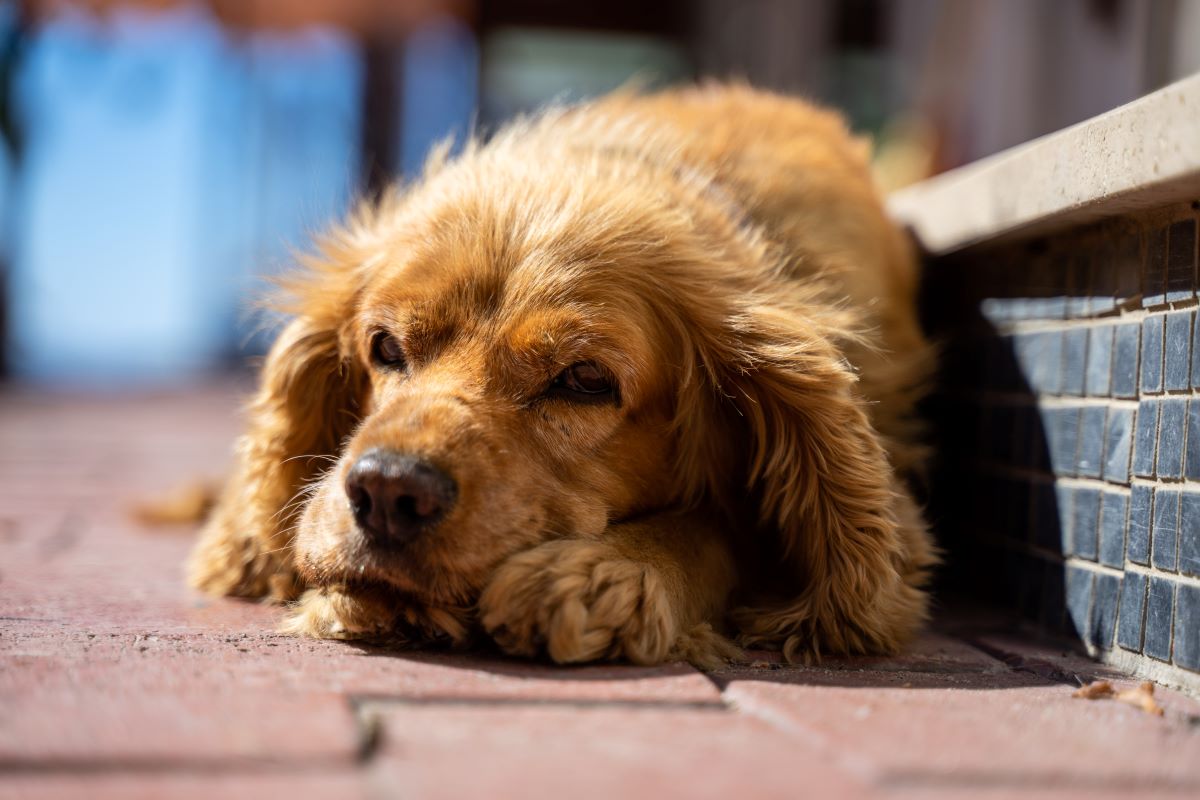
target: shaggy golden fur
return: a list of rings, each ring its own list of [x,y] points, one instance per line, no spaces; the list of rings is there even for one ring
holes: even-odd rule
[[[362,206],[288,285],[290,322],[267,359],[236,469],[190,562],[190,582],[208,592],[294,601],[287,630],[320,637],[393,635],[464,642],[483,632],[509,653],[572,662],[614,657],[649,664],[677,657],[712,666],[737,651],[725,636],[801,659],[827,654],[895,651],[921,626],[929,601],[922,587],[935,556],[925,522],[906,484],[924,457],[912,413],[932,361],[915,316],[916,265],[905,239],[887,220],[868,171],[865,146],[850,137],[840,117],[804,103],[742,87],[714,86],[645,96],[627,93],[520,121],[450,159],[443,148],[432,155],[420,182]],[[434,463],[457,482],[458,498],[443,520],[399,550],[373,547],[358,528],[344,487],[348,471],[363,454],[382,447]],[[608,378],[612,392],[597,399],[553,390],[580,363]],[[371,353],[380,336],[403,350],[403,364],[383,368]]]

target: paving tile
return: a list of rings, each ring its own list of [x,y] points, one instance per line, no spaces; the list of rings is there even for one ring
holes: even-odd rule
[[[1163,391],[1164,322],[1165,316],[1160,314],[1153,314],[1142,321],[1140,386],[1143,393],[1157,394]]]
[[[1134,475],[1140,477],[1153,477],[1157,442],[1160,401],[1156,399],[1142,399],[1139,403],[1136,415],[1136,423],[1131,470]]]
[[[1147,580],[1146,576],[1140,573],[1126,572],[1122,580],[1117,641],[1122,648],[1140,653],[1142,646]]]
[[[1114,326],[1105,324],[1090,328],[1087,350],[1086,395],[1101,397],[1109,395],[1111,388]]]
[[[1175,622],[1173,657],[1176,664],[1195,671],[1200,671],[1200,587],[1181,583],[1178,588]]]
[[[1177,566],[1177,535],[1179,520],[1180,491],[1160,486],[1154,490],[1154,508],[1151,563],[1156,569],[1175,570]]]
[[[1179,553],[1179,571],[1187,575],[1200,576],[1200,491],[1182,491],[1181,495]]]
[[[379,706],[371,708],[382,726],[382,746],[368,769],[371,785],[399,797],[442,798],[570,797],[575,798],[652,797],[727,798],[745,793],[751,786],[755,797],[795,798],[798,776],[804,776],[804,790],[819,796],[860,797],[875,777],[855,752],[838,752],[790,721],[762,719],[754,715],[688,710],[597,708]]]
[[[1140,372],[1140,343],[1141,325],[1136,322],[1117,324],[1115,330],[1112,363],[1112,373],[1111,388],[1114,397],[1132,399],[1138,397],[1139,385],[1138,380]]]
[[[1194,785],[1200,766],[1191,756],[1195,743],[1185,721],[1193,704],[1183,695],[1172,696],[1171,734],[1164,735],[1163,720],[1114,703],[1086,702],[1070,698],[1073,686],[1032,681],[1028,685],[980,684],[974,692],[958,692],[943,686],[905,688],[866,677],[861,685],[832,686],[813,682],[798,674],[785,683],[766,680],[733,680],[725,691],[726,697],[747,715],[770,719],[810,740],[826,742],[833,753],[853,753],[863,771],[880,789],[953,790],[946,796],[971,796],[982,787],[1005,788],[1012,795],[1080,785],[1095,787],[1117,779],[1125,787],[1132,776],[1185,791]]]
[[[1151,534],[1153,523],[1152,511],[1153,499],[1153,488],[1143,484],[1136,484],[1131,488],[1129,525],[1127,539],[1127,558],[1134,563],[1145,565],[1149,564]]]
[[[1107,408],[1103,406],[1091,405],[1081,409],[1076,473],[1081,477],[1100,478],[1104,464],[1104,448],[1106,432]]]
[[[30,772],[5,775],[0,796],[30,800],[62,800],[70,798],[86,798],[90,800],[240,800],[262,800],[266,798],[364,798],[370,796],[365,775],[354,767],[331,769],[320,763],[305,762],[272,764],[256,769],[243,769],[234,764],[219,762],[191,766],[181,765],[177,771],[164,771],[169,765],[158,765],[139,771],[135,766],[107,767],[94,771],[80,769],[76,774],[65,770],[51,774]],[[385,791],[374,795],[381,798],[389,796]]]
[[[1196,219],[1189,218],[1175,222],[1168,228],[1168,237],[1166,273],[1166,301],[1171,302],[1179,302],[1194,298],[1196,279]]]
[[[1149,580],[1143,650],[1145,654],[1161,661],[1170,660],[1175,588],[1175,584],[1168,579],[1151,576]]]
[[[1186,429],[1187,401],[1180,397],[1171,397],[1160,400],[1159,425],[1156,470],[1156,474],[1161,478],[1173,479],[1182,477],[1184,464],[1184,441]]]
[[[1166,317],[1163,378],[1164,388],[1168,391],[1177,391],[1189,389],[1192,329],[1195,310],[1171,312]]]
[[[1105,490],[1102,495],[1098,560],[1104,565],[1118,568],[1124,566],[1125,552],[1125,535],[1127,528],[1129,501],[1129,495],[1121,490]]]

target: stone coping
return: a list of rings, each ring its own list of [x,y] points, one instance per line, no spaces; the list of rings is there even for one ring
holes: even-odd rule
[[[1094,118],[897,191],[887,199],[890,213],[908,227],[927,254],[941,255],[986,242],[1016,240],[1135,211],[1200,198],[1200,78],[1197,74]]]

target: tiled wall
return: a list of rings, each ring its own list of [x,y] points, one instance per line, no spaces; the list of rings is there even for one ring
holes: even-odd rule
[[[1076,633],[1095,653],[1200,690],[1200,326],[1197,322],[1197,204],[1167,208],[1007,246],[979,247],[929,264],[924,303],[929,328],[945,347],[942,386],[929,406],[941,459],[932,481],[931,512],[949,555],[946,580],[968,590],[990,589],[1043,627]]]

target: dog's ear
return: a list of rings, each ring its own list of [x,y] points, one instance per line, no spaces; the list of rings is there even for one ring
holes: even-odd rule
[[[308,487],[321,472],[327,469],[358,421],[368,378],[349,350],[347,327],[360,283],[361,260],[350,246],[349,228],[340,237],[327,240],[320,255],[310,260],[307,268],[286,285],[287,309],[296,315],[275,340],[262,369],[259,389],[249,408],[249,428],[238,443],[235,467],[188,566],[191,584],[212,593],[292,599],[301,590],[293,573],[291,549],[292,532]]]
[[[854,392],[856,376],[842,353],[856,344],[852,320],[843,313],[815,304],[784,308],[757,305],[744,311],[727,341],[733,343],[723,356],[723,392],[738,408],[750,446],[746,480],[760,504],[760,524],[778,532],[790,595],[765,608],[745,609],[736,614],[746,644],[782,646],[788,659],[843,653],[896,650],[924,619],[926,595],[912,584],[906,544],[914,534],[906,525],[920,525],[920,516],[899,487],[882,443],[869,419],[866,402]]]

